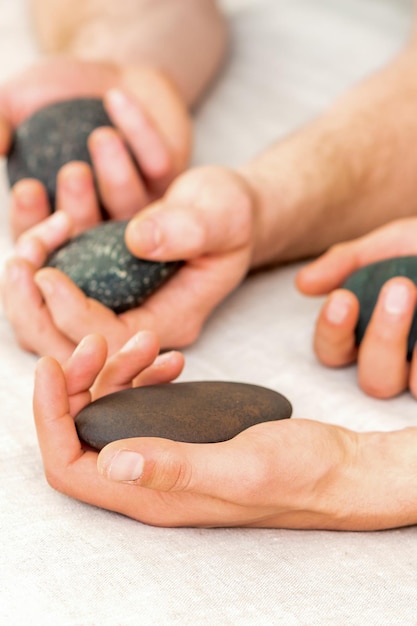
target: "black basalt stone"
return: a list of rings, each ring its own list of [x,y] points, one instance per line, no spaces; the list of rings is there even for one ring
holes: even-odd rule
[[[135,437],[161,437],[183,442],[200,443],[210,443],[228,440],[247,428],[260,423],[290,418],[292,411],[291,403],[282,395],[272,390],[260,386],[243,383],[207,381],[153,385],[120,391],[100,398],[84,408],[76,417],[75,422],[80,439],[92,447],[99,450],[110,442],[121,439]]]
[[[403,276],[409,278],[417,285],[417,256],[405,256],[385,260],[368,265],[353,273],[344,283],[342,287],[351,291],[357,296],[360,304],[360,313],[357,325],[355,331],[357,344],[359,345],[363,338],[377,301],[379,293],[383,285],[390,279],[397,276]],[[411,360],[413,349],[417,339],[417,309],[416,309],[408,337],[407,355],[407,359]]]
[[[85,162],[91,165],[91,161],[87,145],[87,139],[93,130],[102,126],[114,126],[105,110],[101,99],[91,98],[82,98],[58,102],[41,109],[21,123],[16,129],[8,156],[7,163],[8,174],[10,186],[24,178],[35,178],[41,181],[46,187],[52,211],[55,207],[56,185],[56,179],[59,169],[68,162],[76,160]]]
[[[124,237],[127,221],[104,222],[93,228],[80,234],[55,251],[46,262],[46,266],[58,269],[64,273],[88,296],[97,300],[118,314],[141,305],[145,299],[153,293],[178,270],[182,262],[155,262],[140,259],[132,255],[125,245]]]

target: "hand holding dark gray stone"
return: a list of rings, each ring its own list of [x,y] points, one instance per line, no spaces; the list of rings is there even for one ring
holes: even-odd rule
[[[127,221],[104,222],[72,239],[53,253],[46,262],[46,266],[61,270],[89,297],[94,298],[117,313],[121,313],[138,306],[168,280],[181,267],[181,262],[154,262],[140,259],[131,254],[125,244],[124,237]]]
[[[7,166],[10,185],[14,185],[18,181],[25,178],[35,178],[42,182],[46,188],[52,212],[55,208],[56,188],[56,180],[59,169],[70,161],[83,161],[92,165],[87,145],[88,138],[92,131],[99,127],[113,125],[105,110],[101,99],[91,98],[80,98],[55,103],[41,109],[20,124],[15,131],[11,148],[8,155]]]
[[[210,443],[224,441],[230,439],[251,426],[265,422],[290,418],[292,411],[291,405],[285,397],[270,389],[255,385],[231,382],[203,381],[197,382],[172,383],[141,387],[121,391],[102,397],[88,405],[76,416],[75,423],[80,439],[92,447],[99,450],[109,443],[116,440],[135,437],[160,437],[189,443]]]
[[[385,260],[368,265],[353,273],[344,283],[342,287],[351,291],[357,296],[360,304],[360,310],[359,319],[355,331],[357,344],[359,345],[363,338],[377,301],[382,286],[390,279],[397,276],[404,276],[410,279],[417,285],[417,256],[405,256]],[[408,338],[407,355],[407,360],[411,360],[413,349],[417,339],[417,314],[415,312]]]

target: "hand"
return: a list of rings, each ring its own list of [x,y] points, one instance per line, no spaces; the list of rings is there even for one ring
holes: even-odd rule
[[[249,428],[231,440],[216,444],[188,444],[160,438],[135,438],[116,441],[106,446],[99,454],[84,446],[78,438],[73,419],[92,399],[129,386],[132,379],[136,385],[168,382],[178,374],[182,365],[179,353],[164,354],[156,359],[157,347],[155,336],[148,332],[138,334],[123,352],[117,353],[105,365],[105,342],[98,336],[87,337],[63,367],[50,357],[42,358],[37,366],[34,394],[35,421],[46,477],[53,488],[76,499],[126,515],[145,523],[162,526],[236,526],[365,530],[409,524],[415,521],[414,501],[397,480],[397,474],[404,479],[403,458],[409,466],[409,473],[414,472],[415,442],[409,447],[396,440],[396,433],[357,434],[342,428],[310,420],[293,419],[266,423]],[[387,438],[394,438],[396,446],[392,450],[386,446]],[[380,477],[387,471],[391,477],[388,483]]]
[[[163,348],[181,347],[195,341],[209,313],[244,279],[250,265],[254,233],[254,202],[250,190],[238,175],[219,168],[203,168],[185,173],[171,186],[163,200],[142,211],[129,225],[126,233],[127,243],[133,253],[149,260],[166,260],[185,259],[186,263],[163,287],[138,308],[117,315],[96,301],[88,298],[62,273],[52,268],[41,268],[48,254],[72,234],[73,228],[70,218],[63,212],[58,212],[23,235],[17,243],[17,257],[9,261],[6,267],[3,289],[4,307],[21,347],[39,354],[49,354],[61,361],[66,359],[80,340],[87,334],[97,332],[106,336],[111,354],[140,329],[155,330],[158,334]],[[152,250],[152,227],[159,229],[159,245]]]
[[[356,296],[347,290],[337,288],[351,273],[368,264],[391,257],[417,254],[417,218],[411,218],[396,221],[374,231],[370,234],[349,242],[334,246],[317,260],[301,270],[297,278],[297,285],[302,292],[309,295],[322,295],[331,292],[320,313],[315,330],[314,347],[320,362],[332,367],[342,366],[358,361],[358,381],[361,388],[370,395],[381,398],[393,397],[408,388],[417,398],[417,358],[415,352],[410,365],[405,359],[407,340],[417,301],[417,289],[413,282],[403,277],[393,278],[386,283],[380,293],[377,304],[360,347],[356,346],[354,332],[359,313],[359,304]]]
[[[40,108],[58,100],[79,97],[103,97],[106,109],[116,128],[99,128],[90,135],[89,146],[101,200],[109,216],[118,219],[126,219],[164,192],[168,185],[187,166],[190,149],[190,120],[185,106],[172,84],[160,71],[147,67],[119,66],[108,63],[80,61],[62,57],[40,63],[0,87],[0,154],[7,155],[13,130],[20,122]],[[67,211],[72,215],[77,233],[93,225],[101,219],[91,168],[80,162],[74,162],[62,168],[58,177],[57,208]],[[10,215],[11,228],[15,237],[44,219],[50,212],[45,189],[38,181],[27,179],[17,183],[12,191]],[[140,166],[143,176],[139,175],[131,154]]]

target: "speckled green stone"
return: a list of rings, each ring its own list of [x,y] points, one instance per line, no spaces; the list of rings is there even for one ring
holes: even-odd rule
[[[405,256],[385,260],[368,265],[353,273],[345,282],[342,287],[351,291],[357,296],[360,304],[360,313],[358,322],[356,328],[356,339],[358,346],[363,338],[378,298],[379,293],[383,285],[390,279],[396,276],[403,276],[409,278],[417,285],[417,256]],[[407,360],[411,359],[414,346],[417,340],[417,309],[416,309],[408,337],[407,356]]]
[[[58,102],[41,109],[21,123],[15,131],[12,144],[7,161],[8,174],[10,186],[24,178],[35,178],[39,180],[45,185],[52,211],[55,207],[56,185],[56,179],[59,169],[68,162],[76,160],[85,162],[92,165],[87,145],[87,139],[93,130],[102,126],[114,126],[105,110],[101,99],[91,98],[82,98]]]
[[[140,259],[132,255],[125,245],[124,237],[127,221],[111,221],[104,222],[72,239],[51,255],[45,265],[62,270],[87,296],[97,300],[118,314],[138,306],[172,276],[181,265],[181,262],[154,262]]]
[[[110,442],[120,439],[135,437],[160,437],[179,441],[195,443],[210,443],[228,440],[247,428],[260,423],[290,418],[292,411],[291,403],[282,395],[270,389],[246,383],[206,381],[154,385],[125,390],[102,397],[86,407],[76,416],[75,423],[80,439],[95,449],[100,449]]]

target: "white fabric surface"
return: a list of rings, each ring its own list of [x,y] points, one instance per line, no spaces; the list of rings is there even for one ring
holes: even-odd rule
[[[417,531],[415,527],[383,532],[359,533],[226,529],[157,529],[72,500],[51,490],[45,482],[32,421],[31,400],[34,357],[23,352],[16,344],[6,320],[0,316],[0,535],[2,558],[0,573],[0,623],[10,625],[113,626],[177,624],[266,625],[417,625]],[[350,85],[389,59],[408,37],[412,0],[229,0],[223,3],[230,14],[233,41],[231,58],[217,84],[196,116],[195,163],[239,164],[276,138],[315,115]],[[361,430],[387,430],[417,424],[416,403],[408,394],[384,403],[367,397],[356,387],[355,367],[334,371],[319,366],[311,351],[312,329],[322,300],[304,299],[293,287],[296,265],[252,277],[215,312],[197,343],[186,351],[187,363],[182,380],[219,379],[254,382],[275,388],[291,398],[295,416],[319,419]],[[0,80],[36,59],[24,0],[0,0]],[[11,243],[7,222],[7,184],[1,163],[0,262],[11,252]]]

